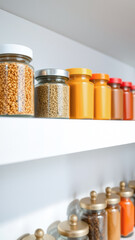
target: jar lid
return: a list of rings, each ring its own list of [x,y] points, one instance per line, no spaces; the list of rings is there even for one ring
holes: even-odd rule
[[[29,57],[32,61],[33,55],[33,51],[29,48],[25,46],[16,44],[0,44],[0,55],[16,54],[17,54]]]
[[[132,87],[132,83],[130,82],[122,82],[121,85],[121,87],[130,87],[131,88]]]
[[[118,204],[120,201],[120,196],[119,196],[116,194],[112,193],[112,191],[110,187],[107,187],[105,191],[107,192],[105,193],[100,193],[99,196],[104,198],[105,199],[106,199],[108,205]]]
[[[36,230],[34,235],[29,235],[22,238],[20,239],[23,240],[54,240],[56,239],[52,236],[48,234],[44,234],[44,231],[42,229],[38,229]]]
[[[58,230],[59,234],[66,237],[75,238],[86,236],[89,232],[89,228],[88,224],[82,221],[78,221],[78,219],[76,215],[71,215],[68,221],[66,221],[59,223],[58,228]]]
[[[131,88],[133,90],[135,90],[135,85],[132,85]]]
[[[97,80],[101,80],[99,79],[104,80],[110,81],[109,80],[109,75],[108,74],[100,73],[94,73],[93,75],[92,73],[92,78],[90,79]]]
[[[126,187],[126,185],[124,181],[123,181],[121,182],[120,183],[120,187],[116,187],[112,188],[112,193],[115,193],[120,195],[120,197],[126,197],[124,198],[129,197],[133,196],[134,191],[133,193],[133,191],[134,190],[128,187]]]
[[[88,210],[100,210],[105,209],[107,205],[106,200],[101,197],[99,196],[101,195],[96,195],[98,194],[94,191],[93,190],[90,194],[90,197],[84,198],[80,200],[80,207]]]
[[[134,190],[135,192],[135,180],[132,180],[131,182],[130,180],[128,186]]]
[[[41,69],[37,71],[36,70],[35,77],[35,78],[49,76],[58,76],[62,77],[69,78],[69,72],[65,70],[61,69],[49,68],[47,69]]]
[[[107,83],[109,84],[113,83],[117,84],[121,84],[122,83],[122,79],[118,78],[110,78],[109,82]]]
[[[79,74],[83,75],[87,75],[91,77],[92,75],[92,71],[90,69],[84,68],[73,68],[69,69],[65,69],[69,72],[70,75],[78,74],[79,76]]]

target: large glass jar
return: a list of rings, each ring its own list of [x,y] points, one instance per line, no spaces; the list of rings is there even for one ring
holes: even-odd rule
[[[132,94],[133,106],[133,120],[135,120],[135,85],[133,85],[131,89],[132,90]]]
[[[89,229],[88,224],[82,221],[78,221],[78,219],[76,215],[72,215],[68,218],[70,219],[67,221],[62,222],[58,224],[58,232],[60,235],[59,240],[88,240],[88,235]]]
[[[75,119],[93,119],[94,115],[94,87],[93,83],[89,81],[92,74],[91,70],[84,68],[73,68],[71,69],[67,69],[68,72],[69,70],[70,78],[68,82],[68,83],[70,87],[70,118]]]
[[[106,206],[107,206],[106,202],[102,197],[98,197],[95,191],[92,191],[91,193],[91,197],[84,198],[80,200],[80,207],[82,208],[82,212],[81,219],[87,223],[88,223],[89,227],[89,232],[88,237],[89,235],[89,240],[107,240],[107,213],[105,210]]]
[[[110,78],[109,82],[108,83],[111,87],[111,119],[114,120],[122,120],[123,118],[123,91],[120,87],[122,82],[122,80],[118,78]]]
[[[47,118],[69,118],[69,87],[66,83],[66,80],[67,82],[69,78],[69,74],[66,70],[56,69],[43,69],[36,72],[36,77],[37,83],[35,87],[35,100],[36,104],[35,113],[36,117]]]
[[[133,234],[134,222],[134,206],[131,200],[131,198],[133,195],[133,190],[130,188],[126,187],[125,182],[121,182],[119,187],[112,188],[112,192],[120,195],[121,199],[120,203],[119,203],[121,207],[121,236],[124,237],[128,237],[132,235]]]
[[[3,44],[1,45],[0,46],[0,115],[5,116],[33,116],[34,114],[34,72],[33,67],[29,64],[32,60],[33,55],[32,50],[27,47],[19,45],[11,44]]]
[[[41,229],[37,229],[34,234],[30,235],[32,234],[26,234],[19,238],[19,240],[54,240],[56,239],[52,236],[48,234],[44,234],[44,231]]]
[[[133,198],[134,210],[134,227],[135,225],[135,180],[131,181],[130,181],[128,185],[132,190],[133,188],[134,193],[133,197],[131,198]]]
[[[132,84],[131,82],[122,82],[121,88],[123,89],[123,119],[126,120],[132,120],[133,118],[133,103],[132,94],[131,90]]]
[[[109,80],[109,75],[105,74],[92,74],[91,82],[92,81],[94,81],[94,119],[99,120],[107,120],[111,119],[111,87],[107,85],[107,84]]]

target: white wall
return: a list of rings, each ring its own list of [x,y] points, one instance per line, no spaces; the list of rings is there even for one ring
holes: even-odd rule
[[[129,180],[135,178],[134,168],[135,164],[134,160],[135,144],[128,145],[116,147],[73,154],[57,157],[45,159],[40,159],[36,161],[10,165],[0,167],[0,240],[14,240],[22,234],[26,232],[33,232],[38,227],[42,227],[46,230],[47,226],[55,220],[66,218],[66,207],[69,201],[77,197],[88,195],[90,190],[95,189],[99,191],[103,190],[106,185],[112,186],[118,184],[121,179]],[[26,45],[32,48],[34,52],[34,63],[35,69],[47,67],[69,68],[70,67],[86,67],[90,68],[95,72],[105,72],[115,77],[121,77],[125,80],[130,81],[135,79],[135,69],[112,58],[102,54],[78,43],[53,32],[3,11],[0,9],[0,27],[1,31],[0,38],[0,43],[18,43]]]

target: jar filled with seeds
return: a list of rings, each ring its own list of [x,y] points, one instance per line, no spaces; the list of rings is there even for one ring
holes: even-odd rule
[[[0,45],[0,115],[5,116],[34,116],[34,72],[33,67],[29,64],[32,60],[33,56],[32,50],[29,48],[24,46],[13,44],[4,44]]]
[[[52,236],[48,234],[44,234],[44,231],[41,229],[37,229],[34,234],[25,234],[18,239],[19,240],[54,240],[56,239]]]
[[[36,117],[47,118],[69,118],[69,87],[66,82],[69,78],[69,74],[66,70],[56,69],[43,69],[36,72],[36,77],[37,83],[35,87],[35,98],[36,104],[35,113]]]
[[[95,191],[92,191],[90,195],[90,197],[84,198],[80,200],[80,206],[82,210],[81,219],[81,220],[86,222],[89,226],[89,232],[88,237],[89,235],[89,240],[106,240],[108,239],[107,232],[107,213],[105,209],[107,205],[106,200],[103,198],[98,196]]]

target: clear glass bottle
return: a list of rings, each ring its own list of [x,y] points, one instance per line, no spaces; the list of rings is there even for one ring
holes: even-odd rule
[[[30,235],[32,234],[26,234],[20,237],[18,240],[54,240],[56,239],[52,236],[48,234],[44,234],[44,231],[41,229],[37,229],[34,234]]]
[[[0,115],[5,116],[34,116],[34,72],[33,67],[29,64],[32,60],[33,56],[32,50],[27,47],[19,45],[13,44],[4,44],[0,45]]]
[[[88,240],[88,236],[89,228],[88,224],[82,221],[78,221],[78,219],[76,215],[71,215],[69,218],[69,220],[59,223],[58,227],[58,231],[60,235],[59,240]]]
[[[67,82],[69,78],[69,74],[66,70],[56,69],[43,69],[38,71],[37,71],[35,75],[37,82],[36,86],[35,87],[35,99],[36,103],[35,113],[36,117],[51,118],[69,118],[69,87],[66,82]]]
[[[121,181],[123,182],[120,182],[120,187],[118,187],[112,188],[112,192],[117,194],[120,195],[121,199],[119,205],[120,203],[121,209],[121,236],[124,237],[128,237],[132,235],[133,234],[134,222],[134,206],[131,200],[131,198],[133,195],[133,190],[131,188],[127,187],[126,186],[125,182]]]
[[[134,209],[134,227],[135,225],[135,180],[132,180],[131,182],[130,180],[128,185],[132,190],[133,188],[134,193],[132,199],[133,199]]]
[[[105,200],[101,197],[98,196],[95,191],[92,191],[90,195],[90,197],[84,198],[80,200],[80,206],[82,210],[81,220],[87,222],[89,226],[89,232],[88,237],[89,235],[89,240],[107,240],[107,213],[105,209],[107,205]]]

